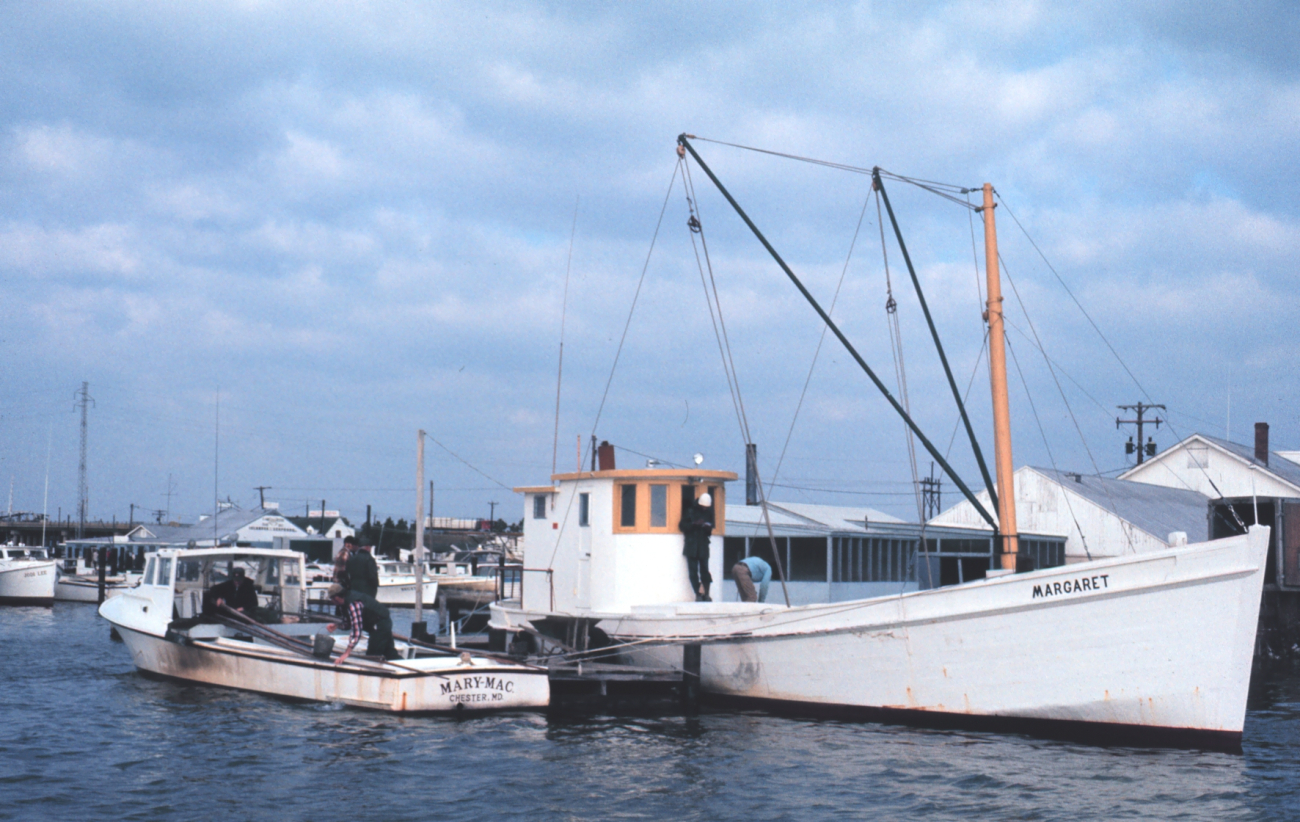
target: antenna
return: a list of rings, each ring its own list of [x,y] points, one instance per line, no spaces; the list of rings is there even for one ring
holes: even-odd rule
[[[555,424],[554,432],[552,473],[555,473],[558,454],[558,433],[560,409],[565,322],[567,314],[567,295],[570,276],[573,246],[576,233],[576,221],[580,199],[575,197],[575,205],[571,230],[571,235],[566,266],[566,274],[562,305],[562,316],[557,373],[557,390]]]
[[[167,490],[164,495],[167,497],[167,504],[165,514],[170,522],[170,502],[175,489],[171,473],[169,472],[168,477]]]
[[[79,474],[78,491],[79,503],[77,537],[80,540],[84,535],[88,503],[87,460],[88,407],[94,404],[94,400],[88,395],[88,382],[83,381],[81,389],[77,394],[78,402],[73,406],[81,408],[80,437]]]

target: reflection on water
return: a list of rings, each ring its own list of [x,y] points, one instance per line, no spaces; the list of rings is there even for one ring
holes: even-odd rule
[[[1256,675],[1242,754],[1100,748],[1020,737],[781,718],[750,712],[704,712],[698,715],[517,714],[461,719],[399,717],[149,679],[134,673],[123,645],[111,643],[92,606],[59,603],[54,609],[0,608],[4,653],[0,676],[0,818],[155,819],[494,819],[793,819],[928,818],[1110,819],[1115,818],[1288,819],[1300,793],[1300,671],[1289,669]]]

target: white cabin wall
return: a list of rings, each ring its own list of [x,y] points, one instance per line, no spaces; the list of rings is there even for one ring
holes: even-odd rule
[[[551,566],[551,556],[557,549],[558,530],[552,528],[557,512],[562,512],[558,505],[553,508],[548,498],[545,519],[535,519],[533,515],[534,493],[525,493],[524,501],[523,565],[525,569],[543,569]],[[523,575],[523,606],[527,608],[549,609],[551,588],[545,573],[526,570]]]

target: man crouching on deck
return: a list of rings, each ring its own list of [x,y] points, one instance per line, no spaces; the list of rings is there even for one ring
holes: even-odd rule
[[[334,583],[328,590],[329,600],[340,606],[346,606],[343,622],[328,626],[331,632],[341,626],[348,627],[350,634],[349,643],[343,654],[336,660],[335,665],[341,665],[350,655],[361,638],[363,626],[367,621],[374,626],[370,630],[366,654],[370,656],[381,656],[386,659],[399,658],[394,646],[390,613],[388,608],[368,594],[356,591],[345,591],[341,585]]]

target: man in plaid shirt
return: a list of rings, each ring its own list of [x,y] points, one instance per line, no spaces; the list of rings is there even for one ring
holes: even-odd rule
[[[345,625],[350,631],[349,643],[343,654],[336,660],[335,665],[341,665],[351,654],[361,638],[364,624],[369,621],[373,626],[370,631],[366,654],[391,659],[399,658],[393,643],[391,618],[388,608],[367,594],[354,591],[345,591],[341,585],[334,583],[328,591],[329,597],[335,604],[344,608],[343,622],[330,626],[331,631]]]

